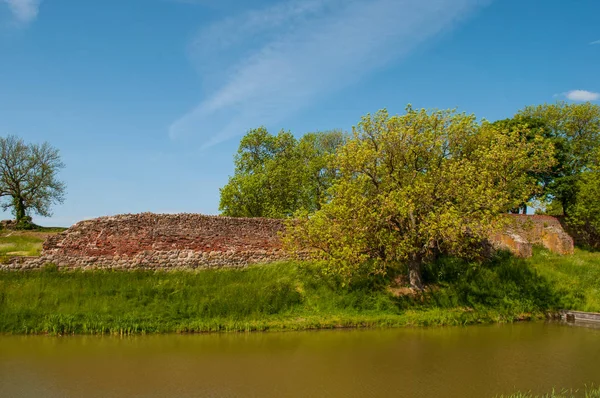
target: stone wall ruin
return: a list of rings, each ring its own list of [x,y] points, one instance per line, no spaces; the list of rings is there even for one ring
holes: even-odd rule
[[[190,214],[161,214],[143,213],[105,217],[79,222],[64,232],[50,237],[44,242],[41,257],[16,260],[12,263],[13,268],[36,268],[48,263],[55,264],[61,268],[152,269],[185,269],[231,267],[242,267],[250,264],[274,262],[289,258],[282,249],[279,234],[284,228],[282,220],[255,218],[236,218]]]
[[[542,246],[552,252],[563,255],[569,255],[574,253],[574,243],[573,239],[563,228],[559,219],[555,217],[542,215],[510,215],[510,220],[507,226],[502,233],[498,233],[489,239],[495,247],[508,250],[517,256],[527,258],[532,256],[533,252],[533,246]]]
[[[194,214],[178,214],[174,215],[144,213],[105,217],[79,222],[64,232],[50,237],[44,242],[42,256],[34,258],[15,258],[6,264],[0,264],[0,269],[37,269],[47,264],[55,264],[61,268],[84,269],[202,269],[228,267],[244,267],[251,264],[268,263],[289,259],[289,255],[283,250],[280,235],[284,228],[283,220],[256,218],[235,218]],[[514,215],[504,233],[489,238],[491,242],[497,248],[507,249],[519,256],[525,257],[532,256],[532,245],[542,245],[554,252],[567,255],[573,252],[573,240],[562,228],[558,219],[546,216],[522,216]]]

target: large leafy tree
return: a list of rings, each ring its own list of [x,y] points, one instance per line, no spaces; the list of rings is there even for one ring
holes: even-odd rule
[[[577,197],[570,209],[569,215],[567,219],[568,224],[576,233],[579,243],[599,250],[600,246],[600,169],[593,169],[582,173],[577,182]]]
[[[328,167],[329,157],[345,139],[345,135],[338,131],[306,134],[298,140],[289,132],[282,131],[276,135],[271,134],[264,127],[251,130],[242,138],[235,160],[235,173],[221,190],[220,209],[223,215],[241,217],[263,217],[284,218],[301,209],[312,211],[318,209],[335,175],[335,171]]]
[[[312,211],[320,209],[322,203],[328,200],[327,191],[334,181],[337,176],[337,169],[332,167],[331,160],[337,149],[343,145],[347,139],[347,135],[340,130],[333,130],[331,131],[306,134],[299,139],[297,148],[298,156],[301,160],[301,164],[298,170],[302,175],[301,180],[302,185],[301,189],[304,199],[302,208],[306,210]]]
[[[560,172],[564,151],[562,140],[555,138],[552,133],[547,127],[545,121],[539,118],[535,118],[518,114],[511,118],[497,121],[492,124],[501,131],[505,131],[511,134],[516,134],[521,139],[525,139],[530,142],[541,139],[546,140],[551,143],[554,150],[554,157],[559,159],[552,167],[541,170],[535,170],[529,171],[530,176],[534,178],[537,182],[538,188],[529,198],[518,207],[510,212],[527,214],[528,205],[535,201],[544,200],[547,196],[548,187],[552,185],[553,181],[560,176]]]
[[[572,204],[569,209],[569,213],[566,219],[569,226],[576,235],[578,243],[596,249],[600,249],[600,146],[591,157],[585,171],[578,176],[576,184],[576,194]]]
[[[296,219],[288,222],[286,245],[295,250],[306,250],[318,259],[322,259],[325,270],[342,276],[349,283],[358,269],[368,264],[372,273],[384,273],[390,268],[408,267],[410,283],[413,288],[422,288],[421,266],[441,253],[475,259],[483,254],[482,243],[494,229],[502,224],[502,213],[521,204],[531,196],[537,185],[530,173],[543,171],[552,165],[551,145],[540,139],[529,140],[520,132],[500,129],[488,123],[480,125],[473,116],[445,110],[438,111],[414,110],[409,106],[403,116],[390,116],[385,110],[362,118],[350,140],[337,151],[334,164],[339,174],[329,192],[330,198],[316,213],[299,212]]]
[[[3,201],[2,206],[5,210],[11,208],[18,224],[33,213],[47,217],[51,215],[51,208],[53,204],[64,202],[65,184],[58,179],[58,173],[64,166],[58,150],[47,143],[39,144],[27,144],[21,139],[15,136],[9,136],[5,138],[0,136],[0,197]]]
[[[600,146],[600,106],[591,103],[573,104],[562,102],[554,104],[547,104],[536,106],[529,106],[518,112],[515,118],[517,122],[524,119],[543,130],[543,134],[555,147],[555,155],[557,162],[554,168],[544,175],[540,181],[543,182],[545,197],[551,203],[551,207],[556,213],[568,215],[576,200],[580,177],[584,172],[589,171],[589,165],[594,155]]]

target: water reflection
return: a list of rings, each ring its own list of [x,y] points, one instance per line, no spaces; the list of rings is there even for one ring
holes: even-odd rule
[[[600,330],[600,322],[596,321],[589,321],[578,320],[574,321],[561,321],[560,323],[567,326],[578,327],[583,327],[592,329],[596,329]]]
[[[142,336],[128,338],[98,337],[0,337],[0,396],[15,397],[341,397],[490,397],[517,389],[541,392],[556,386],[571,388],[593,382],[600,385],[600,330],[539,323],[498,326],[429,329],[359,330],[246,334]]]

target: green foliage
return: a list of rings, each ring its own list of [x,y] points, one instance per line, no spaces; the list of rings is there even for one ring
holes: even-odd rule
[[[546,155],[556,157],[560,159],[551,167],[539,170],[532,170],[528,171],[529,176],[535,179],[540,189],[533,192],[530,198],[516,209],[512,209],[512,213],[520,213],[527,214],[527,208],[529,204],[540,200],[544,200],[547,193],[545,189],[558,176],[561,165],[565,161],[561,161],[564,154],[564,150],[562,150],[562,142],[553,137],[544,120],[526,115],[517,114],[513,118],[496,121],[492,124],[501,131],[511,134],[517,134],[520,138],[524,138],[529,142],[533,142],[543,140],[550,144],[552,148],[552,152]]]
[[[18,220],[15,224],[14,229],[17,230],[33,230],[38,228],[38,226],[34,224],[31,217],[29,216],[25,216]]]
[[[576,232],[579,242],[590,248],[600,249],[600,169],[595,169],[581,174],[576,185],[577,192],[576,199],[569,212],[567,220],[570,227]]]
[[[535,123],[549,142],[555,146],[557,165],[546,175],[539,181],[545,185],[545,195],[548,200],[559,202],[565,214],[569,214],[572,206],[576,203],[577,187],[580,174],[588,169],[594,158],[600,146],[600,106],[592,103],[573,104],[559,102],[555,104],[547,104],[536,106],[529,106],[520,111],[516,116],[517,120],[525,118]]]
[[[271,135],[264,127],[249,131],[242,139],[235,160],[235,172],[226,186],[221,189],[220,209],[223,215],[241,217],[262,217],[281,218],[289,216],[301,209],[312,211],[318,209],[335,175],[335,171],[328,167],[329,157],[345,139],[345,135],[338,131],[306,134],[298,140],[289,132],[282,131],[277,135]]]
[[[51,205],[64,202],[65,184],[57,179],[57,174],[64,166],[60,158],[59,151],[47,143],[39,144],[25,144],[23,140],[15,136],[0,137],[0,199],[5,200],[2,204],[3,210],[11,208],[15,215],[18,226],[22,229],[31,229],[31,222],[26,219],[32,212],[46,217],[51,216]]]
[[[297,220],[289,221],[285,243],[294,250],[309,250],[317,258],[323,260],[327,271],[337,274],[349,282],[364,263],[372,265],[371,274],[387,273],[407,263],[412,287],[422,288],[420,267],[442,254],[465,258],[482,258],[484,251],[483,241],[501,224],[501,214],[520,205],[530,197],[536,188],[536,180],[530,173],[541,172],[552,166],[553,159],[547,156],[552,146],[538,138],[529,141],[520,131],[504,131],[489,123],[478,124],[474,116],[449,111],[414,110],[409,106],[405,115],[390,117],[385,110],[363,117],[350,140],[338,150],[333,163],[339,174],[330,190],[331,199],[312,215],[307,211],[297,213]]]

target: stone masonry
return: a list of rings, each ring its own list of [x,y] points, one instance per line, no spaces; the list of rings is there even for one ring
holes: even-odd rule
[[[551,216],[537,215],[510,215],[510,222],[503,232],[491,237],[490,240],[495,247],[509,250],[519,257],[532,257],[532,250],[534,245],[543,246],[552,252],[564,255],[574,254],[574,243],[573,239],[563,228],[559,219]]]
[[[194,214],[165,215],[144,213],[105,217],[79,222],[64,232],[50,237],[44,243],[41,257],[31,258],[14,258],[7,264],[0,264],[0,269],[36,269],[48,264],[55,264],[61,268],[84,269],[200,269],[230,267],[244,267],[251,264],[275,262],[287,259],[289,255],[283,250],[280,235],[284,228],[283,220],[256,218],[235,218]],[[495,247],[507,249],[522,257],[532,256],[532,245],[542,245],[554,252],[567,255],[573,252],[573,239],[564,231],[556,218],[544,216],[515,216],[505,232],[489,238]]]
[[[255,218],[234,218],[193,214],[162,215],[149,213],[132,215],[122,215],[100,218],[79,222],[64,232],[50,237],[44,243],[41,257],[35,258],[16,259],[2,268],[37,268],[48,263],[53,263],[61,268],[152,269],[183,269],[233,267],[241,267],[251,264],[272,262],[282,260],[288,257],[282,249],[279,234],[284,228],[282,220]]]

